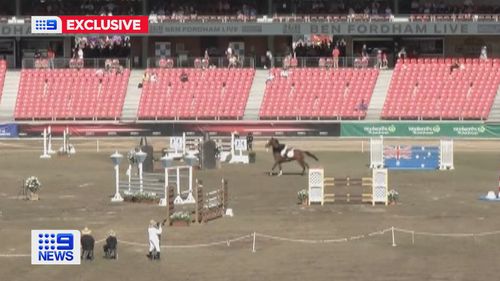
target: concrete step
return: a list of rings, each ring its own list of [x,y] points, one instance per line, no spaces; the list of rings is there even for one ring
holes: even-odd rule
[[[243,118],[245,120],[258,120],[259,118],[258,114],[261,106],[265,91],[267,77],[269,72],[266,70],[256,70],[253,82],[251,87],[249,96],[245,110]]]
[[[370,102],[367,112],[366,120],[379,120],[391,81],[393,72],[392,70],[381,70],[379,73]]]
[[[17,96],[19,88],[19,84],[21,76],[21,72],[18,70],[9,70],[6,72],[3,93],[0,99],[0,121],[14,121],[14,115],[15,105],[17,100]]]
[[[126,121],[133,121],[137,120],[137,113],[139,105],[142,89],[138,88],[138,84],[142,82],[142,78],[143,76],[144,70],[132,70],[130,76],[127,88],[127,92],[122,110],[121,120]]]

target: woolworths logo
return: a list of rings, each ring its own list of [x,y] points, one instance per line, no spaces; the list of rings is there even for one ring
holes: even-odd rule
[[[367,126],[362,129],[368,134],[371,135],[390,135],[395,133],[397,129],[396,128],[394,125],[385,126],[381,125],[379,126]]]
[[[486,127],[481,125],[482,126],[461,126],[453,128],[453,131],[459,136],[479,136],[485,133],[486,131]]]
[[[438,133],[442,130],[441,129],[439,125],[436,125],[432,128],[433,132]]]

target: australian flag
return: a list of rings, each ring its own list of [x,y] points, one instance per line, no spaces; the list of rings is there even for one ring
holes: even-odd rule
[[[399,145],[397,146],[389,145],[384,147],[384,166],[389,169],[415,169],[434,170],[439,168],[439,147],[435,146],[419,146]]]

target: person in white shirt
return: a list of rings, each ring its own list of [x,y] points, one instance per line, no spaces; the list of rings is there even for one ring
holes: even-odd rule
[[[481,50],[480,57],[481,60],[486,60],[488,59],[487,52],[487,47],[485,46],[483,46]]]
[[[153,220],[151,220],[148,228],[149,246],[149,253],[147,257],[152,260],[159,260],[160,258],[160,236],[162,232],[162,225],[159,223],[157,223]]]
[[[78,59],[81,59],[79,60],[83,59],[83,51],[80,47],[78,50]]]

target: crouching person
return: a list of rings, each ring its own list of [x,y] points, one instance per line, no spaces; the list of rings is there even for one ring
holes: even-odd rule
[[[116,259],[117,257],[117,242],[116,233],[112,230],[110,230],[108,234],[108,236],[106,240],[106,244],[103,247],[104,253],[104,257],[108,259]]]
[[[92,235],[91,234],[91,230],[87,227],[85,227],[81,232],[82,236],[81,237],[81,249],[82,253],[81,258],[83,260],[93,260],[94,256],[94,247],[95,241]]]

